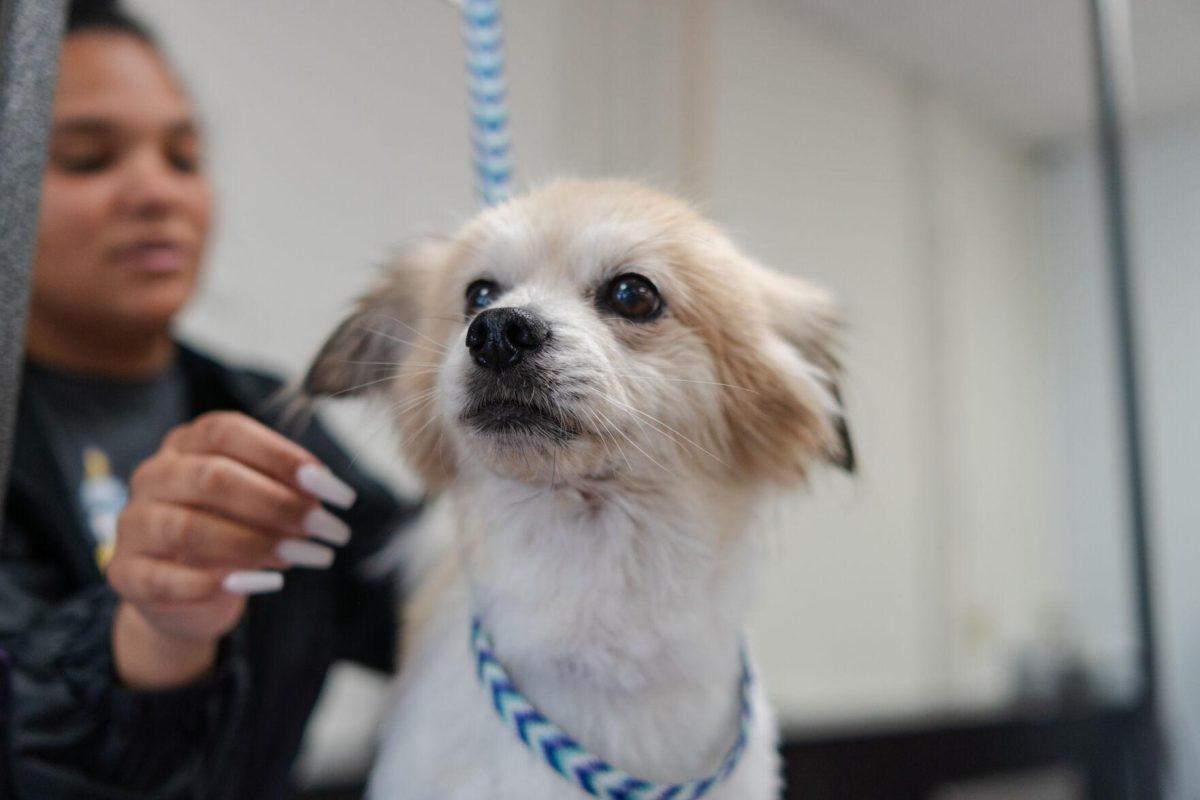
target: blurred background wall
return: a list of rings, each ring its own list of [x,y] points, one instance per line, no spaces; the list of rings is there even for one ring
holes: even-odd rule
[[[1200,584],[1195,577],[1200,563],[1200,498],[1194,486],[1200,459],[1200,426],[1195,413],[1200,393],[1200,114],[1195,105],[1153,107],[1139,119],[1131,143],[1134,232],[1150,457],[1151,507],[1156,536],[1154,565],[1165,717],[1170,735],[1169,755],[1176,779],[1174,797],[1200,797],[1200,620]],[[1070,379],[1062,383],[1076,414],[1066,416],[1060,434],[1072,452],[1065,509],[1073,524],[1063,526],[1061,579],[1088,613],[1079,617],[1090,641],[1103,642],[1122,613],[1121,602],[1095,575],[1113,570],[1105,561],[1127,557],[1123,549],[1099,550],[1092,546],[1095,532],[1119,529],[1123,518],[1105,508],[1115,501],[1095,487],[1113,486],[1122,453],[1112,440],[1094,437],[1098,416],[1110,410],[1091,401],[1091,387],[1112,382],[1107,352],[1082,360],[1061,359],[1061,367]],[[1096,181],[1094,152],[1085,142],[1073,141],[1047,148],[1041,155],[1047,222],[1054,229],[1086,232],[1073,247],[1048,236],[1047,249],[1059,248],[1058,293],[1072,302],[1064,310],[1060,336],[1073,338],[1083,348],[1105,352],[1110,331],[1106,301],[1090,278],[1100,258],[1100,209],[1094,193],[1082,189]]]
[[[1098,181],[1088,133],[1093,115],[1083,5],[1075,2],[785,2],[781,0],[511,0],[505,4],[517,172],[529,184],[561,174],[632,176],[688,194],[764,263],[826,283],[847,306],[847,403],[863,469],[856,479],[822,476],[808,493],[782,498],[763,517],[773,554],[751,628],[769,685],[787,727],[1001,706],[1041,688],[1039,676],[1077,658],[1105,698],[1129,697],[1138,686]],[[139,0],[131,4],[154,21],[203,109],[221,201],[220,223],[205,290],[184,321],[186,336],[229,356],[296,375],[393,246],[416,234],[452,230],[473,212],[456,10],[441,0],[254,0]],[[1197,494],[1187,483],[1197,472],[1197,336],[1200,169],[1200,100],[1173,77],[1180,63],[1193,64],[1184,31],[1200,32],[1200,12],[1192,6],[1143,16],[1137,53],[1152,50],[1153,102],[1133,165],[1143,336],[1147,352],[1163,652],[1182,797],[1200,796],[1200,689],[1200,592],[1190,573],[1200,563]],[[310,776],[348,768],[345,753],[329,758],[377,699],[368,681],[339,680],[307,764]],[[379,469],[406,481],[369,410],[343,407],[333,420]]]

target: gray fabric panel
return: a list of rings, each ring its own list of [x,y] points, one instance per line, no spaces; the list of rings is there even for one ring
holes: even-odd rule
[[[57,60],[65,17],[65,0],[0,0],[0,523],[3,515],[3,498],[6,491],[28,295],[28,277],[34,251],[37,214],[51,106],[57,74]]]

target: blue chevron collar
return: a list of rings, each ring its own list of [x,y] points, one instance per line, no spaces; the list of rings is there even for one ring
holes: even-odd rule
[[[741,653],[742,671],[740,681],[740,713],[738,737],[716,772],[707,777],[678,784],[662,784],[635,778],[587,752],[577,741],[540,713],[514,685],[505,669],[495,656],[491,640],[477,619],[472,621],[471,644],[476,657],[478,678],[491,696],[493,705],[501,720],[529,750],[541,758],[559,775],[588,794],[606,800],[695,800],[702,797],[733,772],[745,750],[752,716],[750,698],[752,679],[744,648]]]

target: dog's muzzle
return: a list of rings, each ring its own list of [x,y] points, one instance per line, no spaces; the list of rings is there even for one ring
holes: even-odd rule
[[[468,326],[465,343],[475,364],[480,367],[467,380],[471,400],[459,417],[479,433],[531,436],[563,442],[578,434],[574,422],[553,400],[553,389],[533,358],[544,346],[551,334],[548,325],[532,312],[516,307],[483,309]]]
[[[521,362],[523,358],[540,350],[549,335],[549,328],[543,321],[533,314],[520,308],[507,307],[484,310],[477,315],[468,328],[465,343],[474,362],[480,366],[498,374],[502,373]]]

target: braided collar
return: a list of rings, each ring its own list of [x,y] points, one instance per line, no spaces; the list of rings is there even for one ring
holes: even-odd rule
[[[478,619],[472,621],[471,644],[476,658],[478,678],[491,696],[493,705],[501,720],[520,740],[523,744],[563,778],[588,794],[606,800],[695,800],[702,797],[733,772],[745,750],[752,716],[750,698],[752,679],[744,648],[741,655],[739,736],[716,772],[707,777],[677,784],[664,784],[638,779],[590,754],[574,739],[540,713],[516,687],[495,655],[490,638]]]

